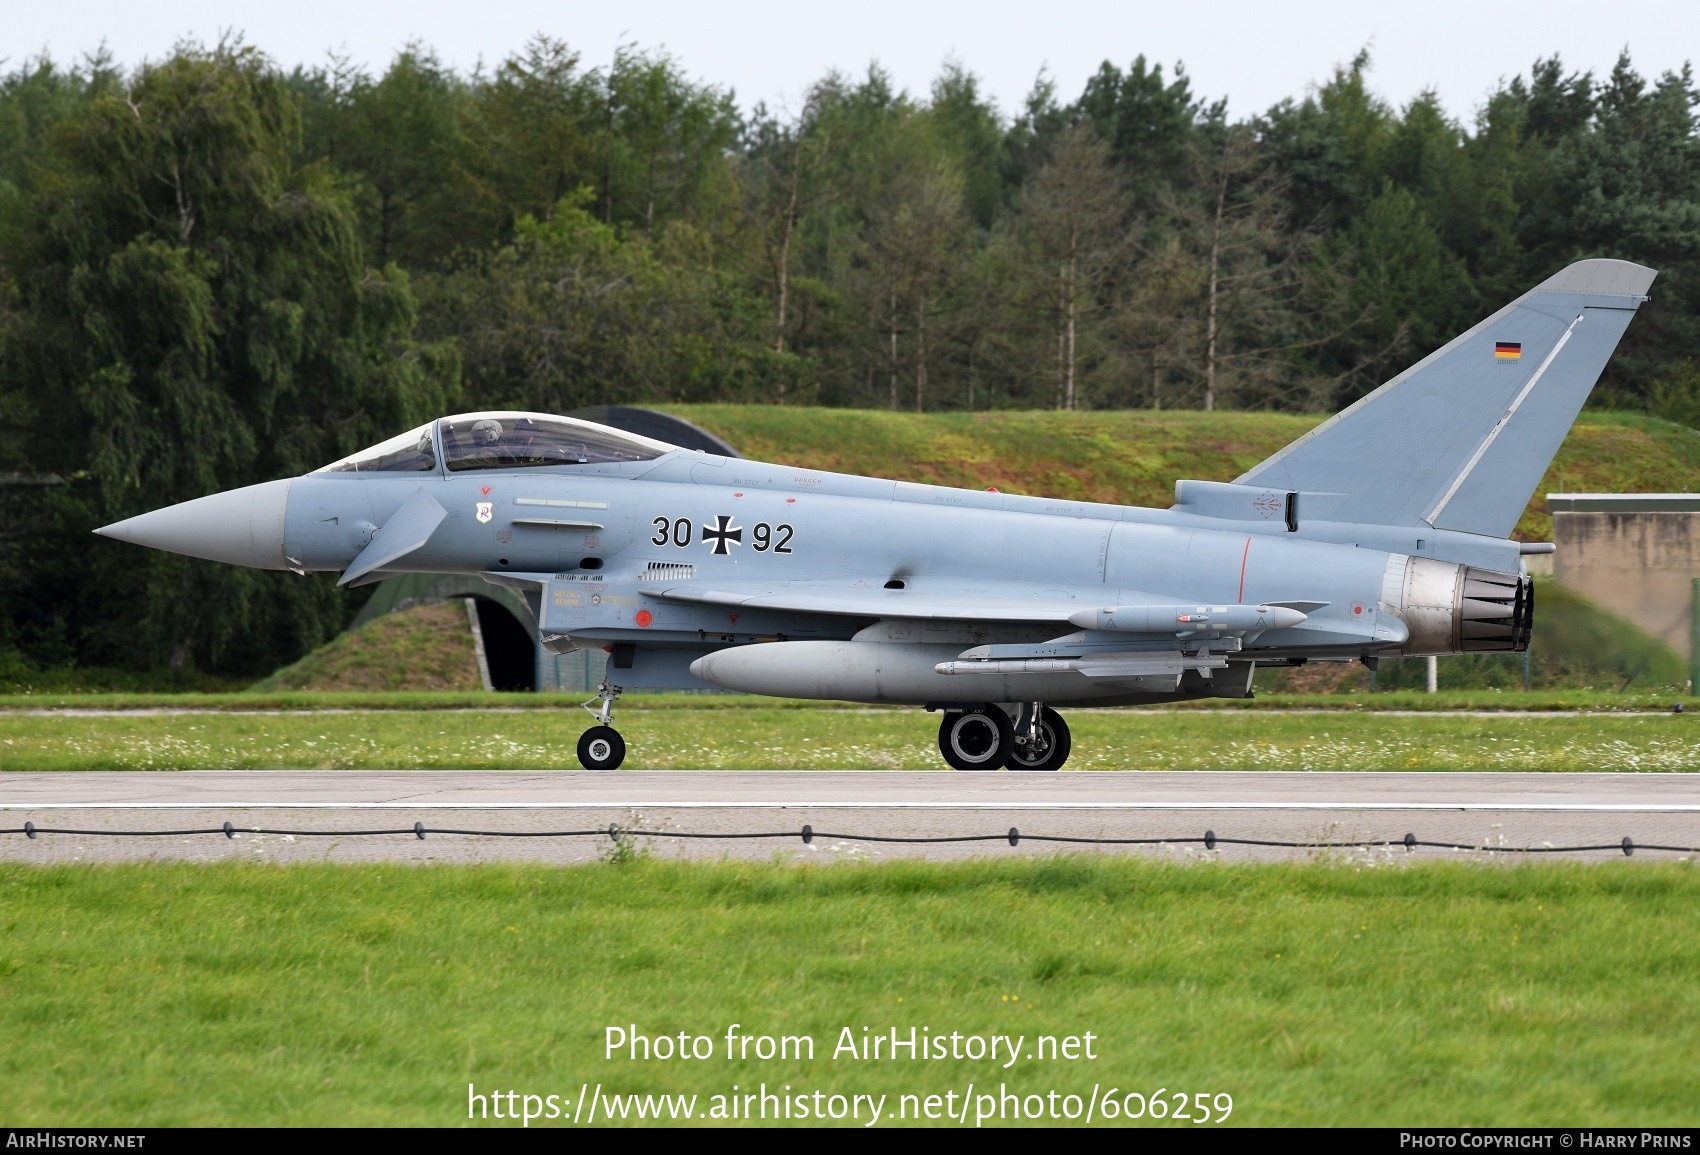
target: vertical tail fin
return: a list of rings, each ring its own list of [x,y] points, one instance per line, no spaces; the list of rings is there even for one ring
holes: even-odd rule
[[[1655,277],[1655,271],[1623,260],[1593,259],[1572,264],[1235,480],[1241,484],[1349,495],[1332,519],[1370,524],[1423,525],[1502,538],[1508,537]]]

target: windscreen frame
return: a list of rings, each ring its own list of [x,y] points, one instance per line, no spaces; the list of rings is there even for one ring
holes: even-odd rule
[[[433,419],[405,432],[366,447],[312,471],[316,474],[354,473],[359,474],[442,474],[440,419]],[[409,450],[418,456],[420,443],[426,439],[421,435],[428,435],[430,463],[401,467],[369,464],[376,459],[406,460],[401,455]],[[388,453],[380,453],[390,446],[396,447]]]

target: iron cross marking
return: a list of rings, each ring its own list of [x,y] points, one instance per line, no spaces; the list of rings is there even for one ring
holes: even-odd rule
[[[730,552],[728,542],[742,544],[742,527],[730,525],[732,518],[728,515],[717,515],[717,526],[712,527],[705,524],[702,528],[702,540],[706,543],[712,542],[714,555],[726,555]]]

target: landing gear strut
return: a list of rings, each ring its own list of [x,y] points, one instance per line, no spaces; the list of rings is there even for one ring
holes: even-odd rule
[[[1020,703],[1014,721],[1002,706],[990,702],[976,707],[945,710],[940,726],[938,742],[942,756],[952,768],[962,771],[997,770],[1058,771],[1070,755],[1071,738],[1067,724],[1056,711],[1037,702]]]
[[[596,696],[581,705],[597,719],[598,724],[587,729],[581,736],[577,745],[577,756],[582,766],[589,770],[613,770],[621,766],[627,749],[624,740],[612,726],[614,704],[623,689],[604,680],[599,686]],[[592,709],[592,702],[599,703],[598,708]]]
[[[1066,723],[1058,712],[1039,703],[1022,703],[1019,716],[1014,724],[1014,740],[1005,764],[1010,770],[1043,771],[1058,771],[1068,758],[1071,748],[1071,736]]]

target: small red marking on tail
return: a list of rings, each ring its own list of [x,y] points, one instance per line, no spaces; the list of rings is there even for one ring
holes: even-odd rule
[[[483,496],[487,496],[491,493],[492,487],[490,486],[481,486],[481,493]]]

